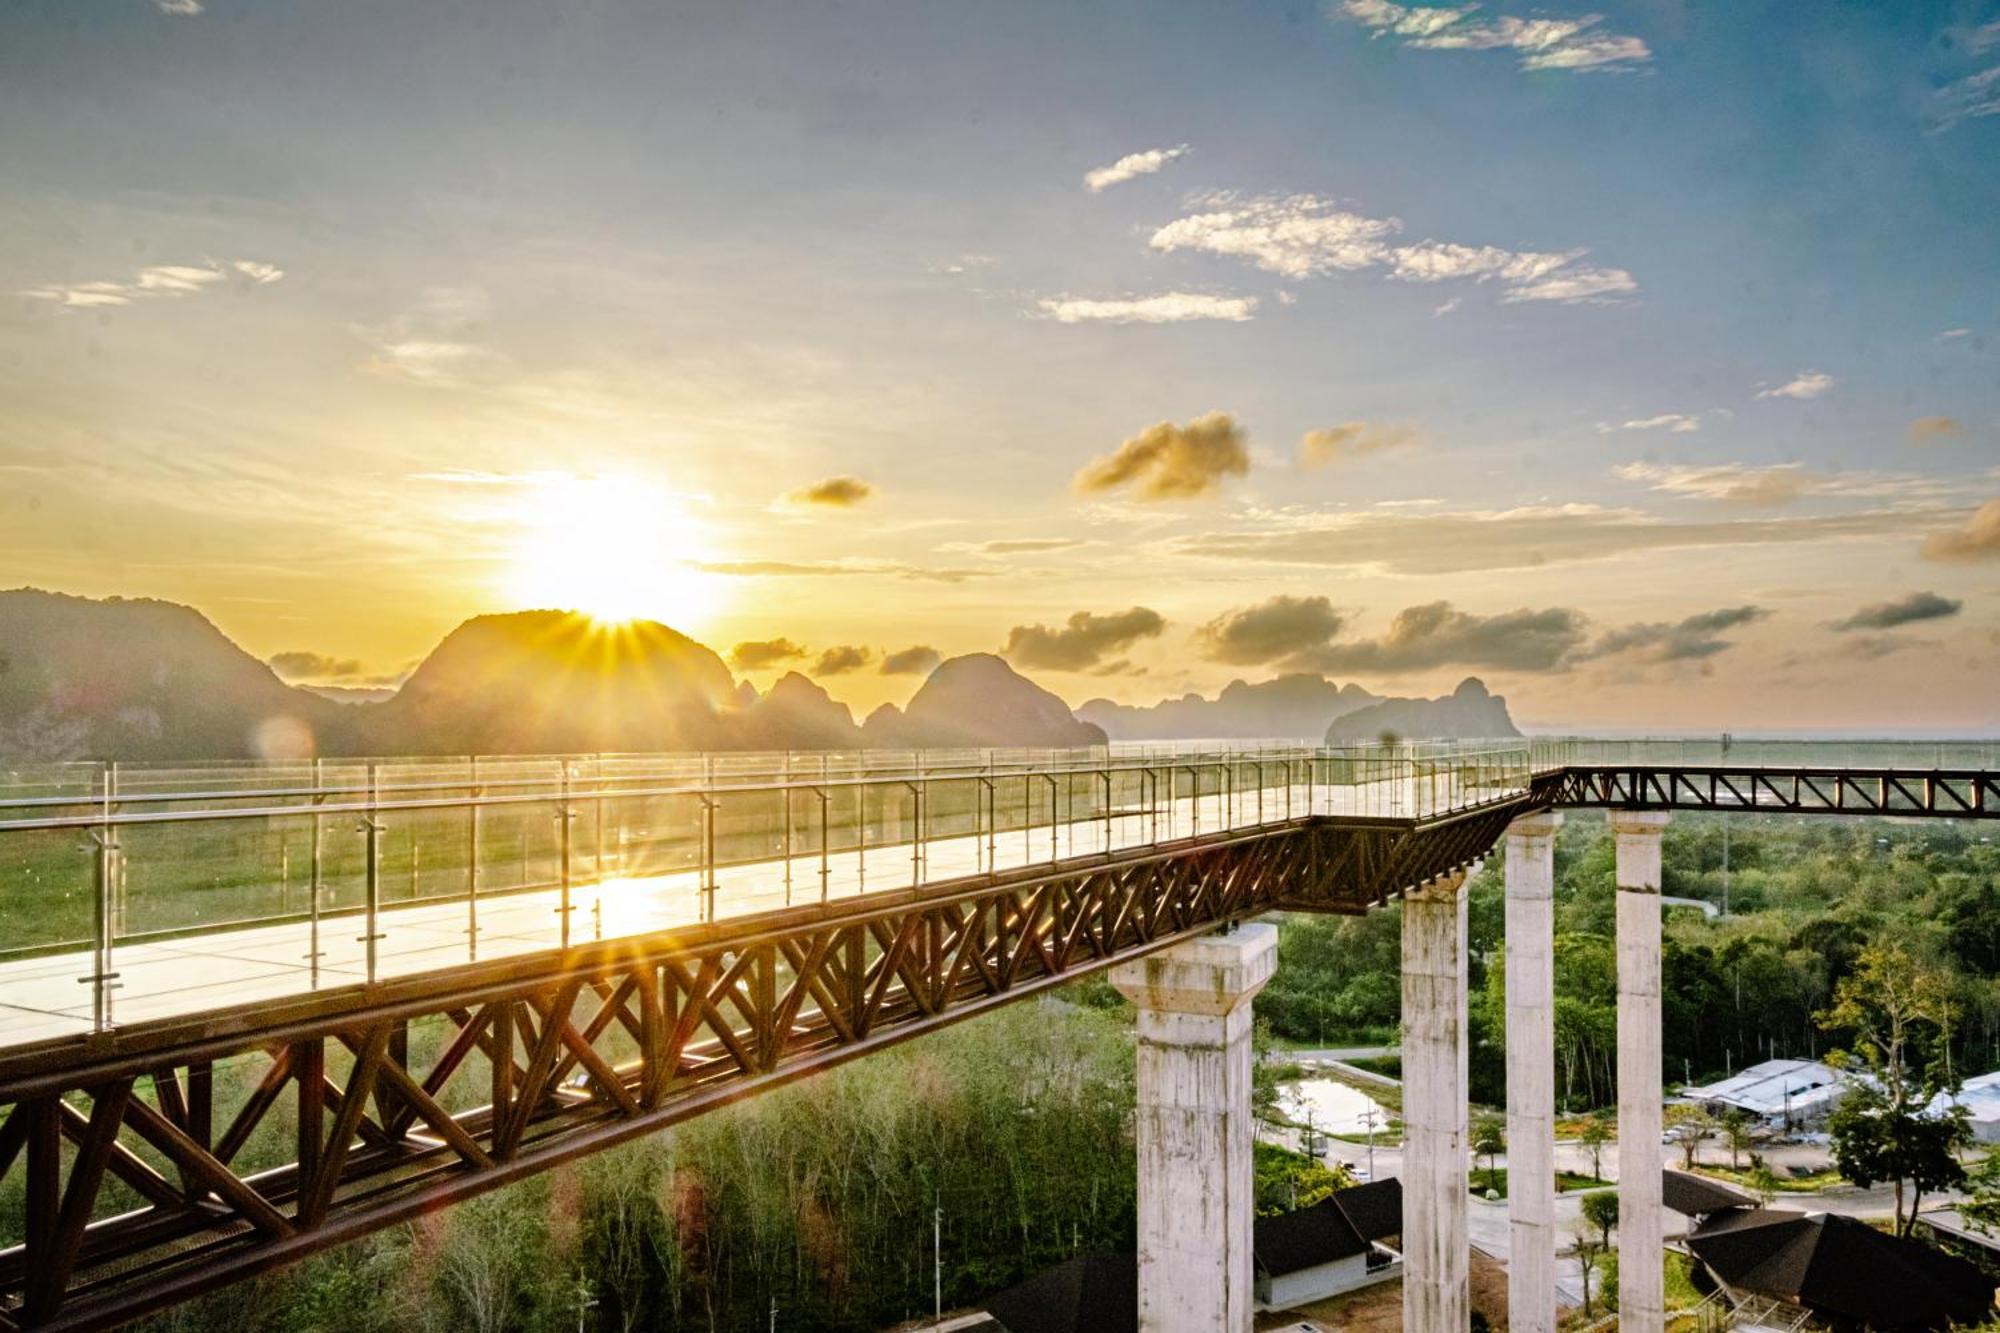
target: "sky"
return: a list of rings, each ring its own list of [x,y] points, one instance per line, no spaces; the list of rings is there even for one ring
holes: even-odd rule
[[[887,3],[789,5],[567,0],[416,6],[367,0],[26,0],[0,13],[0,586],[182,600],[297,679],[392,682],[467,616],[546,605],[662,620],[718,648],[758,685],[800,669],[860,709],[909,696],[935,655],[997,650],[1066,698],[1143,702],[1304,669],[1386,693],[1437,693],[1476,673],[1539,728],[2000,733],[2000,3],[1467,4]]]

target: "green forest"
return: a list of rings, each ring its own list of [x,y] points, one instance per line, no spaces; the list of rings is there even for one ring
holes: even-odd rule
[[[1134,1086],[1131,1008],[1098,976],[1006,1009],[342,1249],[159,1318],[152,1327],[201,1333],[259,1327],[320,1330],[769,1329],[871,1331],[929,1312],[938,1275],[946,1307],[963,1306],[1076,1253],[1132,1244],[1135,1190],[1131,1127]],[[1867,945],[1897,943],[1950,989],[1953,1025],[1932,1056],[1964,1075],[2000,1065],[2000,857],[1985,834],[1953,824],[1733,820],[1678,820],[1665,839],[1667,894],[1721,902],[1727,837],[1729,916],[1710,920],[1697,908],[1670,908],[1665,961],[1669,1077],[1703,1079],[1770,1055],[1823,1053],[1845,1035],[1821,1024]],[[1285,917],[1278,974],[1257,1002],[1261,1028],[1279,1040],[1309,1044],[1393,1043],[1398,1007],[1398,911],[1393,907],[1361,917]],[[1611,844],[1602,819],[1573,816],[1558,842],[1558,1080],[1565,1105],[1580,1110],[1610,1101],[1615,1053]],[[1470,882],[1474,1100],[1502,1103],[1502,871],[1497,858]],[[1322,1197],[1339,1179],[1268,1146],[1258,1153],[1259,1206],[1269,1211]]]
[[[1728,915],[1710,919],[1697,906],[1668,906],[1664,931],[1664,1051],[1668,1084],[1707,1081],[1767,1058],[1821,1056],[1850,1035],[1817,1023],[1870,944],[1897,944],[1947,981],[1955,1017],[1938,1074],[1964,1076],[2000,1067],[2000,850],[1982,825],[1953,822],[1822,820],[1734,815],[1678,817],[1663,841],[1663,894],[1728,905]],[[1560,1103],[1570,1111],[1605,1106],[1614,1101],[1616,1057],[1613,848],[1603,817],[1572,813],[1557,842],[1556,1070]],[[1282,924],[1278,975],[1257,1002],[1259,1014],[1282,1040],[1310,1046],[1393,1044],[1399,1009],[1399,914],[1394,907],[1361,917],[1289,916]],[[1498,853],[1468,882],[1471,967],[1471,1091],[1475,1101],[1497,1105],[1504,1100],[1504,876]]]

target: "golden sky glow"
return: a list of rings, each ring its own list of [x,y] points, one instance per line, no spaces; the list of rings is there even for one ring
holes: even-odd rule
[[[1693,29],[1635,5],[1593,21],[1612,41],[1534,50],[1407,41],[1369,6],[1178,8],[1174,23],[1131,5],[710,7],[609,0],[553,22],[546,6],[240,5],[0,6],[0,585],[190,602],[253,653],[321,656],[351,685],[393,682],[466,617],[538,606],[659,620],[744,659],[756,686],[801,669],[862,712],[917,688],[903,664],[1002,647],[1062,696],[1144,702],[1305,669],[1387,693],[1438,693],[1477,673],[1529,723],[1606,729],[2000,730],[2000,504],[1999,117],[1984,109],[2000,47],[1920,6],[1721,8]]]

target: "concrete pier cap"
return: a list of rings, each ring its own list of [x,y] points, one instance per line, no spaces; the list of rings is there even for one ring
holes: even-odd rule
[[[1222,1017],[1250,1001],[1269,981],[1276,967],[1278,932],[1274,924],[1254,923],[1188,940],[1155,954],[1114,967],[1109,974],[1111,983],[1141,1009]]]

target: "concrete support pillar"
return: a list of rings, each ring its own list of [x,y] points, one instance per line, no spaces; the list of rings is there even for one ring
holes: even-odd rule
[[[1276,967],[1277,930],[1269,924],[1254,924],[1196,939],[1113,969],[1111,982],[1138,1006],[1137,1103],[1139,1326],[1142,1333],[1251,1333],[1254,1279],[1253,1247],[1252,1000]]]
[[[1403,1226],[1404,1277],[1403,1328],[1409,1333],[1462,1333],[1469,1325],[1468,1157],[1466,1012],[1468,971],[1462,871],[1404,894],[1401,931],[1402,981],[1401,1035],[1404,1085]]]
[[[1554,1133],[1553,918],[1554,844],[1562,814],[1546,812],[1515,820],[1506,832],[1505,967],[1509,1248],[1509,1324],[1514,1333],[1556,1333]]]
[[[1613,811],[1609,817],[1616,844],[1616,882],[1618,1141],[1620,1223],[1618,1236],[1620,1324],[1623,1333],[1662,1333],[1664,1325],[1662,1206],[1663,1147],[1662,1143],[1661,840],[1670,815],[1664,812]]]

